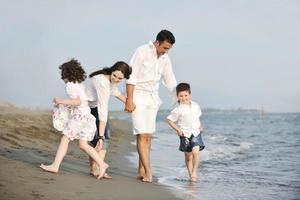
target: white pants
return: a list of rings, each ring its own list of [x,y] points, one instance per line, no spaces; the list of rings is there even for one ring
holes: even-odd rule
[[[144,133],[152,134],[156,129],[156,118],[158,110],[159,109],[151,106],[140,105],[136,105],[136,109],[132,112],[133,130],[133,134],[135,135],[140,134],[146,134]]]
[[[135,135],[140,134],[144,134],[146,133],[151,134],[155,132],[156,126],[156,118],[159,107],[161,103],[161,101],[158,95],[158,93],[152,94],[146,93],[142,91],[135,90],[133,96],[133,100],[136,106],[135,110],[132,112],[133,130],[133,134]]]

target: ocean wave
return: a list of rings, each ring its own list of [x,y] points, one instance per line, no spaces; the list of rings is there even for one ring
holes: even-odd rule
[[[234,159],[239,156],[245,152],[245,150],[249,149],[255,144],[248,142],[242,142],[238,145],[222,145],[217,146],[214,148],[208,148],[204,149],[201,153],[201,160],[204,161],[222,159],[230,160]]]

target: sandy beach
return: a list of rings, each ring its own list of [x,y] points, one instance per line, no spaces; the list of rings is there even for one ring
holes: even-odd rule
[[[52,127],[51,111],[39,111],[16,107],[12,104],[1,102],[0,108],[0,199],[6,200],[13,199],[68,199],[72,200],[77,199],[131,199],[176,199],[168,187],[160,185],[154,180],[153,184],[143,183],[136,179],[136,170],[125,157],[125,156],[136,149],[130,144],[135,138],[131,135],[129,126],[126,122],[118,120],[110,120],[112,136],[106,162],[110,164],[109,173],[113,176],[113,180],[97,180],[89,174],[88,158],[86,154],[80,151],[76,141],[70,143],[69,149],[58,174],[46,173],[39,168],[40,163],[49,163],[53,160],[60,140],[61,134]]]

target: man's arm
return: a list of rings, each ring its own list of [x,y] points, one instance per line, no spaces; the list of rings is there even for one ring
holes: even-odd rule
[[[135,106],[133,100],[133,94],[135,86],[137,81],[137,77],[140,70],[140,68],[143,62],[143,57],[139,49],[137,49],[130,61],[130,65],[132,68],[132,72],[129,79],[128,78],[126,86],[127,98],[125,104],[125,109],[123,109],[127,112],[132,112],[135,110]]]
[[[133,101],[133,97],[134,85],[130,84],[126,84],[127,98],[125,104],[125,110],[126,112],[130,112],[134,111],[135,107]]]

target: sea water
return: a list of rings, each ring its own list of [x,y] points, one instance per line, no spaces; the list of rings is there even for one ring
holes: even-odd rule
[[[258,112],[228,111],[216,112],[204,110],[201,119],[204,129],[202,137],[206,146],[204,150],[200,152],[200,165],[198,171],[198,176],[199,180],[194,184],[189,181],[188,173],[184,163],[184,154],[178,150],[179,140],[175,132],[167,126],[166,119],[168,112],[159,112],[157,118],[157,130],[153,135],[151,154],[151,163],[153,174],[158,180],[158,182],[171,187],[176,195],[180,198],[193,200],[204,199],[224,199],[228,200],[235,199],[300,199],[300,113],[271,113],[262,115]],[[138,158],[136,151],[127,157],[136,165]]]

